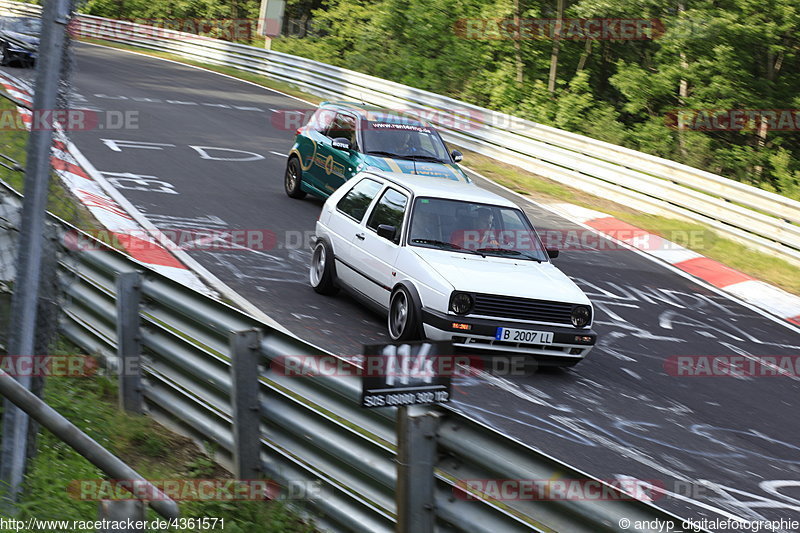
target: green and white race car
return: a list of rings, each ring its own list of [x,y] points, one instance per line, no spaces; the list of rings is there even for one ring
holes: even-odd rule
[[[439,134],[432,126],[410,114],[348,102],[323,102],[305,126],[297,130],[296,138],[289,154],[285,176],[285,188],[287,195],[293,198],[302,198],[308,193],[325,198],[357,173],[369,169],[429,176],[463,182],[471,181],[457,164],[462,158],[462,154],[455,150],[449,152]]]

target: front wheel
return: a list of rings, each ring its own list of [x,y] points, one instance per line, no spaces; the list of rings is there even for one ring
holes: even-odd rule
[[[334,266],[334,259],[333,252],[325,241],[319,240],[313,250],[309,276],[311,285],[318,294],[331,295],[337,294],[339,290],[336,284],[336,278]]]
[[[422,337],[421,330],[421,320],[420,322],[421,311],[414,302],[406,288],[401,286],[393,292],[390,301],[388,321],[388,328],[390,336],[394,341],[407,341],[418,340]]]
[[[291,157],[288,162],[287,165],[284,182],[286,194],[291,198],[300,199],[304,198],[307,194],[301,189],[302,175],[302,171],[299,160],[295,157]]]
[[[0,42],[0,66],[5,66],[9,64],[10,60],[10,56],[8,50],[8,45],[4,42]]]

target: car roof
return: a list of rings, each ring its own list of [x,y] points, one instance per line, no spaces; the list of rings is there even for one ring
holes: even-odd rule
[[[388,108],[376,106],[364,103],[348,101],[325,101],[320,104],[320,107],[334,107],[352,112],[358,115],[360,118],[372,121],[377,120],[384,120],[388,117],[392,117],[401,118],[412,123],[429,126],[427,122],[412,114]]]
[[[385,171],[373,169],[360,173],[359,177],[371,174],[382,178],[410,191],[416,196],[441,198],[490,204],[518,208],[517,204],[508,199],[480,187],[472,183],[421,175]]]

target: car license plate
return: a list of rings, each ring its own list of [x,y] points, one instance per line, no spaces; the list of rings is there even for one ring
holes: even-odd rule
[[[553,340],[553,332],[537,331],[498,327],[496,331],[495,339],[500,341],[524,343],[529,344],[552,344]]]

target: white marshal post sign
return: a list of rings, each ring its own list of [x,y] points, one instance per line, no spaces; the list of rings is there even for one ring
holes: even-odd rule
[[[265,37],[265,48],[270,49],[272,38],[277,37],[281,32],[285,7],[285,0],[261,0],[257,30],[257,33]]]

